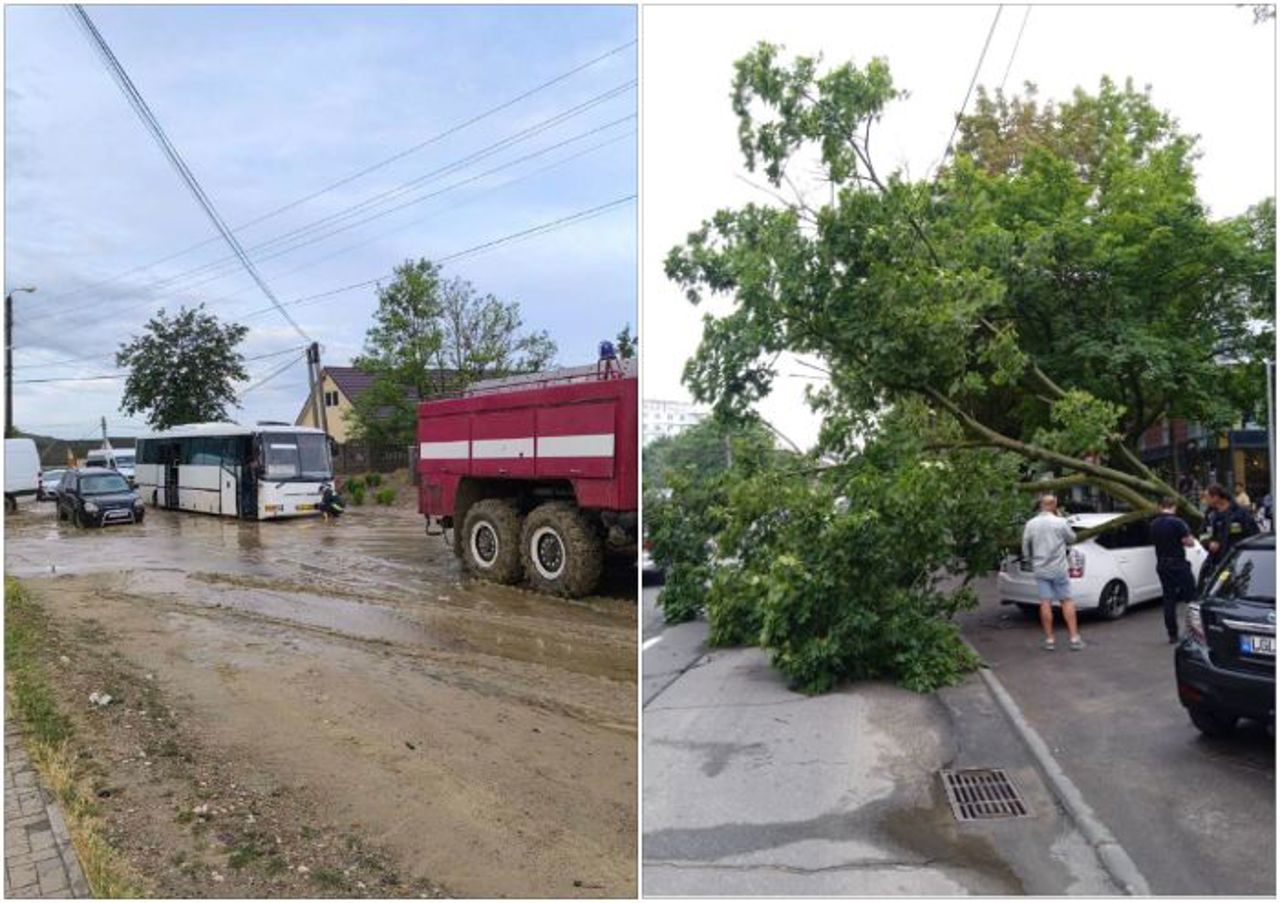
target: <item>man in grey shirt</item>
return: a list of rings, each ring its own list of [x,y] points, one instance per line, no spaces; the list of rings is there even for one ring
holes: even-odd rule
[[[1047,493],[1040,498],[1040,513],[1025,524],[1022,541],[1023,558],[1031,562],[1037,585],[1040,605],[1040,618],[1045,637],[1041,644],[1043,649],[1051,651],[1056,649],[1053,628],[1053,602],[1058,600],[1068,629],[1071,649],[1077,651],[1085,647],[1078,631],[1076,607],[1071,597],[1067,558],[1068,548],[1074,540],[1074,531],[1059,514],[1056,496]]]

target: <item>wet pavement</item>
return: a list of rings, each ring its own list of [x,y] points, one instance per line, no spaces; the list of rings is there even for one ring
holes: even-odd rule
[[[1051,797],[1026,751],[978,680],[934,695],[915,694],[881,682],[860,682],[814,698],[792,692],[759,649],[706,649],[704,621],[666,627],[654,606],[657,590],[644,591],[643,836],[643,890],[646,895],[798,896],[1004,894],[1116,894],[1091,848]],[[1032,812],[1030,818],[958,824],[947,805],[937,770],[944,768],[1001,767],[1009,773]]]
[[[636,883],[636,570],[633,562],[611,560],[600,595],[571,601],[470,580],[442,538],[425,536],[422,518],[409,508],[356,508],[334,524],[317,519],[256,523],[152,509],[143,524],[84,531],[56,522],[51,505],[40,505],[6,518],[6,572],[22,579],[69,635],[84,636],[147,675],[202,736],[245,770],[299,787],[399,859],[402,867],[463,896],[630,896]],[[164,815],[154,828],[164,837]]]
[[[1009,606],[999,606],[993,579],[979,582],[981,608],[959,616],[966,636],[979,650],[1090,806],[1128,852],[1156,895],[1274,895],[1276,888],[1275,740],[1260,725],[1244,725],[1232,739],[1212,740],[1202,737],[1189,721],[1175,694],[1173,648],[1166,641],[1159,603],[1137,607],[1116,622],[1082,616],[1081,633],[1089,646],[1081,652],[1043,652],[1036,647],[1041,635],[1037,622]]]
[[[473,650],[621,680],[635,680],[634,656],[621,655],[622,646],[634,650],[635,608],[635,569],[614,558],[606,570],[601,595],[573,601],[547,597],[519,587],[496,586],[467,578],[443,538],[425,535],[421,516],[403,508],[357,509],[338,521],[326,523],[317,518],[262,523],[150,509],[143,524],[81,530],[55,520],[52,505],[28,506],[6,520],[6,572],[16,577],[45,577],[110,572],[127,574],[122,590],[179,596],[188,604],[236,609],[287,622],[331,629],[365,639],[456,651]]]

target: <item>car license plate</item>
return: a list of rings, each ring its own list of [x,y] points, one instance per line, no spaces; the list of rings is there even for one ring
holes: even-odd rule
[[[298,505],[296,510],[301,511],[310,511],[316,509],[316,505],[311,503],[304,503]]]
[[[1243,635],[1239,637],[1241,652],[1246,654],[1270,656],[1274,657],[1276,653],[1275,646],[1275,636]]]

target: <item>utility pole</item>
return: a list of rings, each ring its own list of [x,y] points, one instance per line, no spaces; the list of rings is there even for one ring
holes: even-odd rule
[[[1268,463],[1270,495],[1272,502],[1272,521],[1270,525],[1271,531],[1275,533],[1274,510],[1277,499],[1276,488],[1276,448],[1275,401],[1275,393],[1276,389],[1275,374],[1276,362],[1268,359],[1265,363],[1266,373],[1268,444]]]
[[[12,357],[13,347],[13,322],[12,301],[13,295],[19,292],[35,293],[36,287],[25,287],[16,289],[6,294],[5,301],[5,432],[6,438],[13,435],[13,361]]]
[[[322,373],[320,359],[320,349],[317,342],[312,342],[307,351],[307,357],[313,414],[316,425],[328,435],[327,412],[324,400],[321,396],[323,392]]]
[[[107,429],[107,424],[105,416],[104,414],[100,419],[103,439],[103,447],[110,450],[110,446]]]

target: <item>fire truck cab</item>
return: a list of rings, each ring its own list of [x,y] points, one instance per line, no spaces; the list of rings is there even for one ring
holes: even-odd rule
[[[608,550],[635,553],[638,503],[638,381],[629,361],[605,363],[476,383],[459,397],[422,402],[418,408],[419,510],[427,519],[428,533],[435,527],[452,530],[453,548],[471,574],[499,583],[512,584],[527,580],[538,590],[575,598],[595,590]]]

